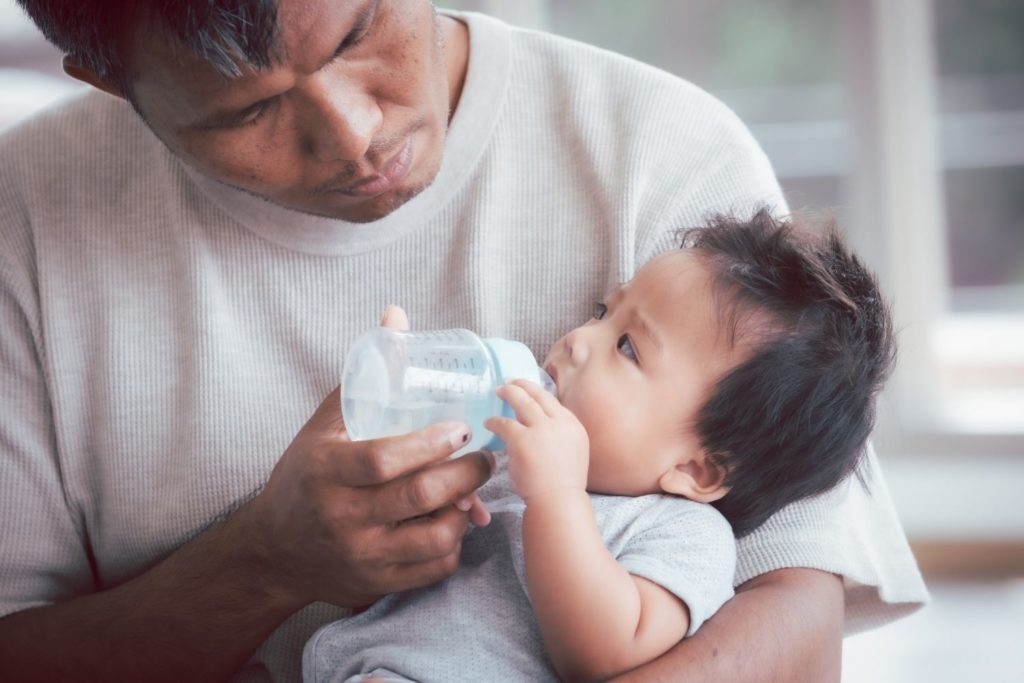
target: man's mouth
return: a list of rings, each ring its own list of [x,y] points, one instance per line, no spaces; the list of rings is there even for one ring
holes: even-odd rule
[[[402,147],[389,159],[385,162],[378,172],[347,185],[327,189],[328,193],[337,193],[355,197],[372,197],[386,192],[402,180],[409,171],[413,154],[412,137],[408,136]]]

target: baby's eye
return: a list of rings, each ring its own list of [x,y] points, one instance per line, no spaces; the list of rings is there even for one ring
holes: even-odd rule
[[[594,306],[593,314],[593,318],[599,320],[603,319],[607,312],[607,306],[603,303],[597,302]]]
[[[637,361],[636,353],[631,341],[627,335],[621,335],[617,342],[617,349],[626,357],[635,362]]]

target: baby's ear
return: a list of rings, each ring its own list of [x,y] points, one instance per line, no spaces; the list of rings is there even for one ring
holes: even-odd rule
[[[698,502],[709,503],[722,498],[729,490],[724,484],[726,472],[724,468],[714,463],[702,453],[688,457],[663,474],[659,481],[660,488],[666,493],[681,496]]]

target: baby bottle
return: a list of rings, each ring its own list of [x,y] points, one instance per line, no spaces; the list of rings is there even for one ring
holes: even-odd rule
[[[497,450],[504,445],[482,425],[487,418],[500,415],[514,418],[514,412],[494,394],[497,387],[513,379],[526,379],[537,383],[554,394],[554,384],[549,375],[539,367],[531,351],[523,343],[499,338],[482,338],[465,329],[410,332],[381,327],[368,331],[354,342],[345,359],[342,382],[342,413],[348,433],[353,440],[361,440],[404,434],[441,421],[455,420],[466,423],[472,431],[471,440],[453,455],[459,455],[486,447]]]

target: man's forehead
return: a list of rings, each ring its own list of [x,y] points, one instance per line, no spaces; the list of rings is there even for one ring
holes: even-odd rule
[[[234,60],[240,75],[229,77],[173,36],[151,30],[138,33],[134,50],[134,88],[137,94],[163,108],[174,107],[179,122],[191,121],[223,108],[243,107],[288,88],[291,80],[290,69],[312,74],[330,56],[371,0],[281,0],[278,9],[272,62],[268,68],[258,68],[240,59]]]
[[[324,49],[332,50],[354,22],[364,7],[374,0],[280,0],[277,4],[276,19],[272,34],[264,37],[267,43],[267,68],[254,65],[230,45],[232,41],[246,42],[252,39],[246,36],[210,35],[207,40],[219,41],[231,56],[237,75],[227,74],[212,64],[185,42],[153,22],[143,22],[146,27],[135,36],[136,76],[144,78],[154,71],[157,77],[177,76],[187,82],[190,91],[201,97],[217,94],[227,89],[245,89],[249,82],[258,80],[269,70],[282,64],[293,64],[300,68],[308,66],[305,62],[314,59],[315,53]]]

